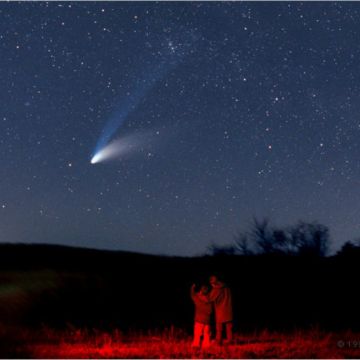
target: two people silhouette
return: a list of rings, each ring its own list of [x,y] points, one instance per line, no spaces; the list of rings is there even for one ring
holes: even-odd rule
[[[233,336],[233,321],[232,298],[231,290],[218,276],[212,275],[209,279],[209,284],[203,284],[197,292],[196,287],[194,283],[191,288],[191,297],[195,306],[194,329],[193,347],[201,347],[205,348],[210,346],[212,314],[215,313],[216,334],[215,341],[218,345],[225,343],[231,343]],[[224,339],[223,337],[224,328],[227,336]]]

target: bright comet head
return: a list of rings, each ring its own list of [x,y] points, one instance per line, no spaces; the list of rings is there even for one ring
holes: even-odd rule
[[[101,161],[101,152],[99,152],[95,154],[92,158],[90,162],[92,163],[90,164],[94,164],[100,161]]]
[[[143,144],[145,140],[149,135],[144,133],[138,134],[129,135],[120,139],[114,141],[97,151],[91,159],[89,163],[94,164],[108,160],[114,159],[120,156],[126,155],[127,154],[132,153],[140,148]]]

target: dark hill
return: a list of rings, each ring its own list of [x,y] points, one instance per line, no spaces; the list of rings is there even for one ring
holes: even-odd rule
[[[191,330],[193,309],[189,294],[189,288],[193,282],[199,283],[206,280],[210,274],[216,273],[222,276],[231,287],[234,298],[235,323],[238,330],[248,330],[256,328],[283,329],[318,325],[328,329],[350,328],[356,330],[360,325],[357,309],[359,298],[356,285],[360,257],[356,256],[339,256],[326,258],[285,256],[209,256],[190,258],[157,256],[117,251],[107,251],[47,245],[20,245],[2,244],[0,248],[0,315],[2,322],[32,326],[43,324],[60,327],[68,325],[129,329],[150,329],[167,327],[173,325]]]

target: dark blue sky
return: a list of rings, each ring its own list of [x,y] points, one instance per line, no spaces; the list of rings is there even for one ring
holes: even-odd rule
[[[228,244],[238,230],[246,230],[253,216],[270,218],[275,226],[291,225],[300,220],[317,221],[329,226],[334,249],[359,236],[360,184],[359,140],[360,136],[360,3],[308,2],[258,2],[135,3],[117,2],[62,2],[2,3],[0,7],[0,139],[1,158],[0,199],[0,242],[39,242],[167,254],[190,255],[204,253],[209,243]],[[96,146],[108,125],[113,128],[110,141],[132,143],[127,153],[119,153],[116,158],[95,164],[89,163]]]

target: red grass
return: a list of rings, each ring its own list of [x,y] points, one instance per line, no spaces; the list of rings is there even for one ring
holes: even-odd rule
[[[125,335],[116,330],[112,333],[101,332],[94,330],[69,330],[65,332],[57,332],[50,329],[42,329],[34,339],[34,333],[23,334],[22,350],[28,357],[35,358],[360,358],[360,334],[349,332],[334,334],[323,332],[316,330],[306,332],[300,331],[287,334],[264,332],[249,334],[236,334],[234,344],[223,346],[214,345],[205,351],[191,348],[191,337],[179,331],[166,331],[162,333],[144,334],[131,334]]]

